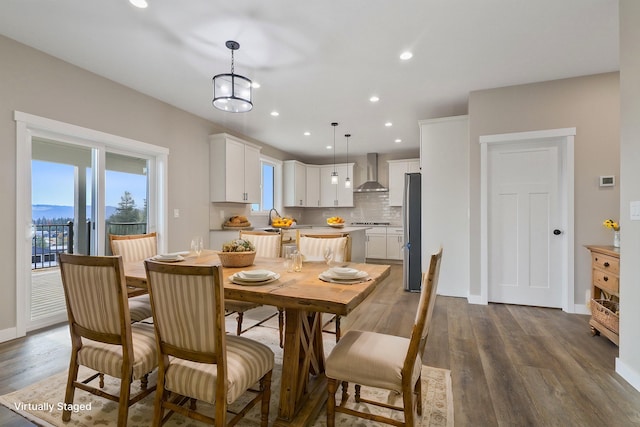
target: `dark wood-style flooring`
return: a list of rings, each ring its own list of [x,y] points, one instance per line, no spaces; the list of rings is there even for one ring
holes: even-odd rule
[[[591,337],[587,316],[564,313],[560,310],[499,304],[485,306],[469,305],[465,299],[438,296],[429,338],[423,360],[425,364],[451,370],[456,426],[640,426],[640,394],[615,372],[615,360],[619,348],[602,336]],[[69,355],[69,338],[66,326],[58,326],[0,345],[0,394],[11,392],[66,369]],[[394,264],[391,276],[355,311],[343,320],[343,331],[354,328],[408,336],[420,295],[404,292],[401,287],[401,267]],[[24,426],[33,424],[0,406],[0,426]]]

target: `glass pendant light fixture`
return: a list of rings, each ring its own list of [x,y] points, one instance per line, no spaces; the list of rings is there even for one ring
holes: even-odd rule
[[[335,136],[336,128],[339,124],[337,122],[333,122],[332,121],[331,126],[333,126],[334,132],[333,130],[334,135],[333,140],[334,140],[333,145],[333,149],[334,153],[333,154],[334,159],[333,162],[334,170],[331,174],[331,184],[337,185],[339,180],[338,179],[338,174],[336,168],[336,145]]]
[[[234,51],[239,49],[240,45],[234,41],[227,41],[225,45],[231,52],[231,73],[219,74],[213,77],[213,105],[220,110],[230,112],[247,112],[251,110],[253,106],[252,101],[252,81],[245,77],[234,73]]]
[[[351,134],[345,134],[347,141],[346,146],[347,144],[346,164],[347,162],[347,175],[345,179],[344,186],[346,189],[351,188],[352,184],[350,179],[349,176],[349,169],[348,164],[349,160],[349,139],[351,136]]]

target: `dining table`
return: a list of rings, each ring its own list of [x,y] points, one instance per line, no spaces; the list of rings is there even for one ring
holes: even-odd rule
[[[325,374],[325,359],[322,335],[322,313],[346,316],[374,291],[377,285],[390,274],[390,265],[359,263],[339,263],[342,268],[346,266],[367,273],[365,280],[359,283],[335,283],[321,280],[319,276],[329,268],[325,262],[304,262],[301,271],[290,271],[281,258],[255,258],[254,263],[247,267],[223,267],[224,298],[275,306],[285,310],[284,341],[280,398],[275,426],[309,426],[318,415],[327,397],[327,382]],[[230,280],[235,273],[257,269],[268,270],[279,275],[277,279],[264,284],[237,284]],[[143,261],[124,264],[127,286],[143,289],[147,287],[147,280]],[[219,265],[220,261],[216,251],[207,250],[197,256],[191,253],[177,263],[185,265]]]

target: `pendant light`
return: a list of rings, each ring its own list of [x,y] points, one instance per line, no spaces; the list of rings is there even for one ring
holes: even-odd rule
[[[337,185],[339,180],[338,179],[338,174],[336,168],[336,142],[335,138],[336,126],[338,126],[338,122],[333,122],[332,121],[331,126],[333,126],[334,132],[333,130],[334,135],[333,140],[333,152],[334,150],[333,157],[333,162],[334,170],[331,174],[331,184]]]
[[[346,161],[347,165],[347,175],[345,179],[344,186],[347,190],[348,189],[352,187],[351,179],[350,181],[349,174],[349,169],[348,165],[349,159],[349,139],[351,136],[351,134],[345,134],[347,141],[346,143],[347,147]]]
[[[239,49],[239,43],[230,40],[225,43],[226,47],[231,50],[231,73],[219,74],[213,77],[213,105],[220,110],[230,112],[247,112],[251,110],[253,106],[252,101],[252,84],[251,80],[243,76],[234,73],[234,51]]]

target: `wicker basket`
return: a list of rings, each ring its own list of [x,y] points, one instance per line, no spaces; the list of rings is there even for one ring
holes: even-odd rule
[[[218,254],[220,260],[223,267],[246,267],[252,265],[254,261],[256,255],[256,251],[242,252],[224,252],[220,251]]]
[[[619,317],[616,313],[619,309],[619,303],[615,301],[600,299],[592,299],[591,309],[593,318],[608,329],[616,333],[619,333]]]

